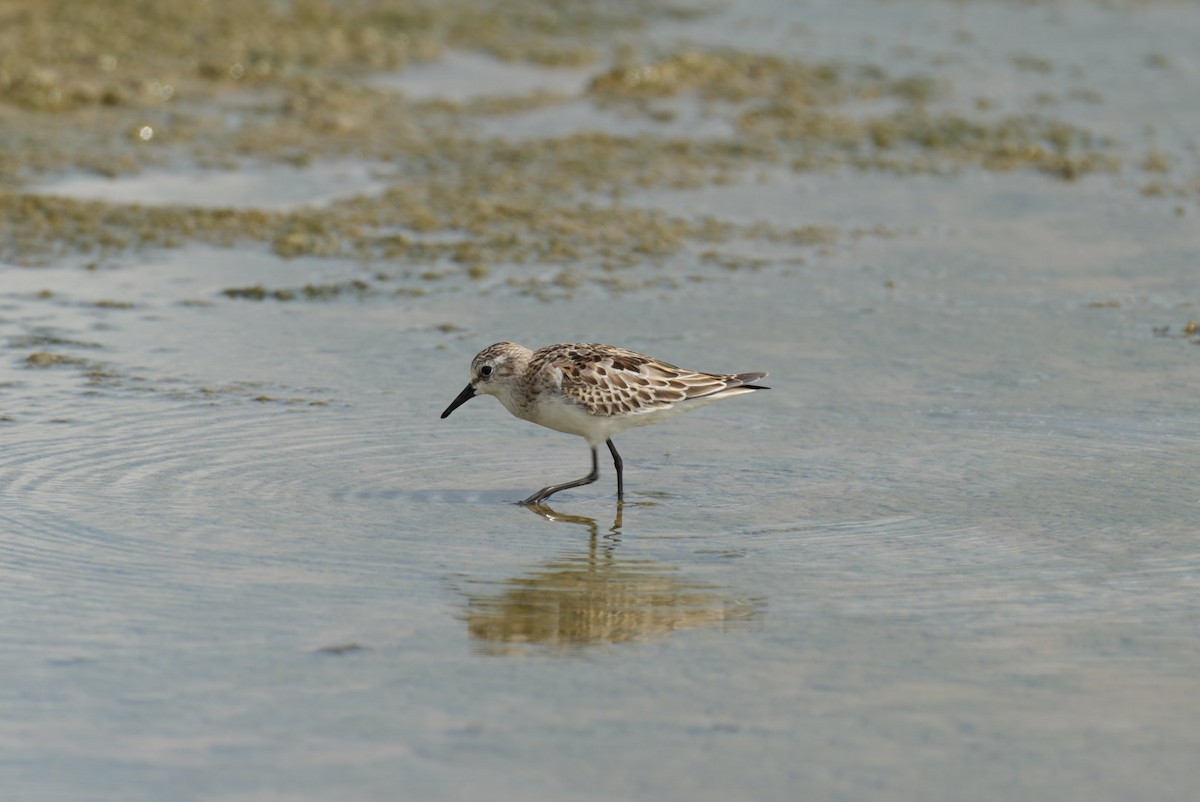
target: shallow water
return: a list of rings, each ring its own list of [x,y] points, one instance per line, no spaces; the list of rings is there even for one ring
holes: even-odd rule
[[[820,249],[748,240],[746,257],[770,257],[768,267],[729,270],[686,255],[636,274],[692,279],[620,295],[584,285],[564,301],[542,302],[505,286],[522,267],[499,265],[485,283],[442,282],[426,296],[277,304],[224,298],[225,287],[353,280],[369,268],[337,260],[280,260],[259,250],[194,247],[130,256],[114,268],[5,268],[0,317],[3,451],[0,455],[0,601],[9,647],[0,652],[0,776],[13,799],[988,799],[1189,800],[1197,781],[1195,702],[1200,696],[1200,548],[1197,544],[1200,351],[1183,329],[1196,312],[1196,208],[1132,192],[1128,175],[1090,176],[1070,185],[1027,173],[908,177],[841,173],[778,174],[696,191],[631,191],[625,202],[739,221],[831,223],[867,232]],[[771,389],[620,437],[629,498],[618,508],[609,465],[596,484],[558,495],[542,510],[511,504],[544,484],[583,474],[589,457],[582,441],[521,423],[484,397],[439,420],[479,347],[504,338],[534,346],[562,340],[613,341],[701,370],[769,370]],[[845,23],[827,3],[792,34],[816,41]],[[1049,11],[916,4],[919,13],[1019,15]],[[26,360],[38,352],[69,358],[45,368]],[[1081,3],[1060,12],[1118,20]]]
[[[270,166],[246,165],[231,171],[177,171],[158,169],[117,180],[98,176],[73,175],[46,182],[36,187],[39,193],[81,199],[147,205],[183,205],[220,208],[237,207],[270,210],[288,209],[305,206],[324,206],[337,199],[381,192],[386,186],[368,165],[352,162],[311,164],[300,170],[290,166]]]

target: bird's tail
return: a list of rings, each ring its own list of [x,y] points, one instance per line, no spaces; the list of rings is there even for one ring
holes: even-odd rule
[[[768,372],[750,372],[746,373],[735,374],[732,378],[738,383],[737,386],[748,390],[754,390],[771,389],[768,387],[750,383],[766,377]]]
[[[725,386],[706,394],[695,397],[713,400],[770,388],[749,383],[769,375],[765,372],[753,372],[722,376],[714,376],[713,378],[722,382]]]

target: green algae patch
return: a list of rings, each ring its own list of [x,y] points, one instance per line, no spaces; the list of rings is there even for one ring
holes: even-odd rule
[[[273,292],[268,290],[262,285],[253,285],[251,286],[227,288],[222,291],[222,294],[231,299],[239,299],[257,301],[262,301],[270,297],[276,297],[280,300],[288,300],[285,298],[278,298]]]
[[[312,73],[355,74],[402,67],[411,61],[432,58],[449,46],[484,50],[503,57],[554,65],[587,63],[596,56],[589,44],[597,35],[639,26],[643,20],[667,13],[663,5],[628,0],[601,4],[570,0],[550,4],[509,0],[489,2],[415,2],[411,0],[299,0],[287,3],[246,3],[239,0],[108,0],[102,3],[80,3],[75,0],[8,0],[0,9],[0,102],[41,111],[68,111],[88,106],[145,106],[208,95],[234,86],[280,86]]]
[[[91,304],[94,308],[103,309],[126,310],[132,309],[136,306],[133,302],[120,301],[112,299],[102,299]]]
[[[230,117],[276,116],[282,134],[297,120],[334,140],[361,137],[373,118],[361,110],[364,97],[378,104],[385,94],[362,89],[361,82],[369,74],[435,58],[451,46],[546,65],[579,65],[597,59],[596,40],[665,16],[681,16],[662,3],[634,0],[599,4],[575,0],[547,3],[524,0],[452,0],[443,3],[406,0],[298,0],[288,3],[245,3],[238,0],[107,0],[103,3],[79,3],[72,0],[8,0],[0,5],[0,183],[14,183],[48,171],[81,168],[114,175],[169,161],[167,149],[181,146],[213,164],[228,163],[232,151]],[[273,149],[276,158],[305,159],[304,151],[287,152],[287,136]]]
[[[278,218],[276,214],[254,210],[213,209],[176,206],[153,206],[109,203],[0,190],[0,259],[27,264],[45,263],[79,253],[104,256],[147,247],[175,247],[195,241],[224,245],[266,240],[277,230]]]
[[[306,284],[298,288],[288,288],[268,289],[262,285],[226,288],[220,292],[227,298],[256,301],[272,300],[285,302],[298,300],[319,301],[329,301],[344,297],[355,297],[360,299],[379,294],[379,290],[368,282],[361,280],[352,280],[347,282],[314,284]]]
[[[820,62],[729,48],[636,49],[619,36],[653,21],[693,15],[659,2],[407,2],[403,0],[300,0],[293,4],[122,0],[81,6],[66,0],[9,1],[0,10],[0,258],[19,265],[47,264],[83,254],[94,263],[131,251],[187,245],[262,246],[284,259],[315,257],[384,265],[389,292],[345,286],[229,287],[224,296],[250,300],[323,300],[343,296],[417,297],[438,285],[498,280],[521,289],[569,291],[587,283],[623,289],[664,285],[659,276],[636,280],[619,273],[626,268],[661,263],[689,247],[711,252],[711,264],[746,265],[744,257],[723,252],[733,238],[756,238],[820,249],[847,233],[809,220],[780,231],[630,205],[623,198],[638,190],[686,190],[736,182],[756,173],[825,171],[839,167],[904,174],[1032,170],[1064,181],[1122,166],[1113,143],[1045,113],[998,116],[983,102],[970,111],[946,111],[942,101],[955,96],[950,74],[895,74],[873,65]],[[152,166],[220,169],[277,163],[304,166],[333,158],[377,165],[387,172],[383,191],[309,208],[272,210],[115,203],[29,194],[20,187],[37,177],[79,168],[115,176]],[[368,81],[372,75],[436,57],[450,46],[543,65],[601,64],[581,99],[538,93],[455,102],[414,100]],[[513,138],[480,134],[482,124],[571,101],[658,124],[671,122],[681,103],[728,125],[728,134],[711,137],[581,131],[557,136]],[[1143,161],[1146,196],[1195,193],[1172,176],[1169,157],[1154,152]],[[1037,74],[1034,55],[1017,54],[1016,67]],[[520,275],[524,265],[537,266],[537,275]]]
[[[86,364],[86,360],[76,357],[48,352],[35,352],[25,357],[25,363],[27,367],[40,369],[64,366],[78,366]]]
[[[883,169],[902,173],[945,172],[970,166],[999,171],[1034,169],[1072,180],[1085,172],[1116,170],[1120,161],[1106,150],[1107,144],[1083,129],[1044,116],[1030,115],[971,119],[958,114],[931,111],[931,103],[950,92],[933,77],[921,75],[894,77],[875,67],[813,62],[741,51],[687,49],[658,58],[616,67],[593,80],[588,93],[602,103],[623,105],[634,113],[655,114],[654,100],[692,94],[705,103],[724,103],[747,154],[772,154],[802,171],[843,164],[865,169]],[[880,112],[847,111],[852,105],[884,102],[894,108]]]

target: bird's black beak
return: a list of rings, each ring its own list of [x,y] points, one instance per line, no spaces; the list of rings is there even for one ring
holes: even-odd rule
[[[464,390],[459,394],[440,416],[443,419],[449,416],[453,411],[476,395],[473,385],[468,384]]]

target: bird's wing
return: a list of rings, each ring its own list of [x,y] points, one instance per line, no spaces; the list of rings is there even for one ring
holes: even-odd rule
[[[603,416],[643,413],[667,408],[684,401],[711,395],[741,384],[737,377],[694,372],[626,349],[596,345],[574,345],[560,349],[546,360],[548,365],[562,372],[562,393],[592,414]]]

